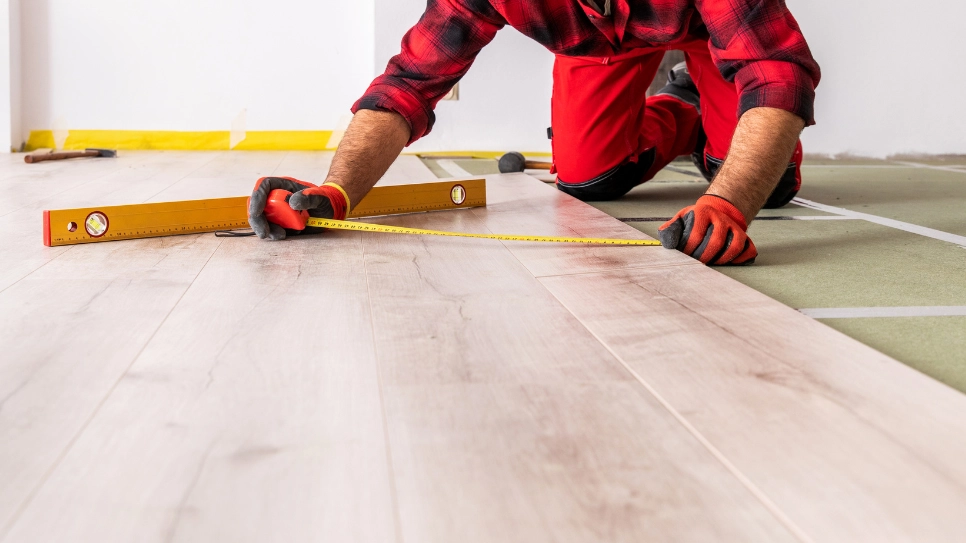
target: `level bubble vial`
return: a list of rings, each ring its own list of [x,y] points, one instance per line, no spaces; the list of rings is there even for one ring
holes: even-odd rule
[[[85,229],[90,236],[96,238],[102,237],[107,231],[109,227],[109,222],[107,216],[101,212],[91,212],[85,221]]]

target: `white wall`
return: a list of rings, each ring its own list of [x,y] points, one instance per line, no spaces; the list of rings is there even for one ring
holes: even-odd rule
[[[20,49],[14,44],[19,43],[19,31],[18,18],[19,0],[0,0],[0,105],[0,152],[7,152],[14,146],[19,146],[19,141],[14,144],[15,134],[19,132],[18,120],[19,116],[19,88],[17,71],[19,60],[14,58],[16,53]]]
[[[22,7],[23,115],[24,130],[49,129],[61,118],[73,129],[228,130],[242,109],[247,109],[248,130],[331,130],[369,83],[373,70],[373,0],[334,1],[330,0],[164,0],[25,0]]]
[[[962,22],[966,16],[966,4],[949,0],[921,0],[913,3],[897,0],[788,0],[788,4],[801,25],[815,56],[823,68],[823,80],[818,90],[816,126],[808,129],[803,137],[806,152],[843,153],[881,157],[898,153],[966,153],[966,100],[961,99],[966,83],[966,48],[963,44]]]
[[[5,132],[10,133],[10,148],[18,150],[23,140],[21,136],[24,132],[22,118],[22,108],[23,104],[22,95],[22,57],[21,53],[22,35],[21,24],[22,0],[8,0],[9,6],[9,49],[6,54],[10,59],[10,84],[9,91],[11,116],[9,129]],[[3,146],[0,151],[4,151],[9,147]]]
[[[0,100],[8,88],[14,114],[7,120],[0,110],[0,134],[7,123],[24,138],[31,129],[51,129],[59,119],[73,129],[192,130],[227,130],[242,108],[248,109],[248,130],[331,130],[399,46],[400,38],[424,10],[427,0],[197,0],[23,0],[21,17],[22,39],[15,37],[16,15],[10,25],[2,25],[5,13],[15,13],[17,0],[0,0],[0,27],[15,29],[9,37],[0,30],[0,45],[8,38],[15,46],[9,67],[0,47]],[[805,131],[806,151],[881,156],[897,153],[966,153],[966,102],[958,98],[966,83],[966,48],[959,43],[966,4],[944,0],[922,0],[912,5],[902,0],[788,0],[825,72],[817,103],[818,125]],[[435,131],[413,148],[420,150],[442,149],[547,150],[552,54],[508,28],[483,52],[461,86],[461,101],[440,103]],[[17,61],[23,62],[21,82],[16,82]],[[23,95],[23,107],[16,106],[18,93]]]
[[[807,152],[833,154],[846,153],[881,157],[898,153],[966,153],[966,100],[958,99],[966,85],[966,48],[962,43],[962,21],[966,16],[966,4],[947,0],[922,0],[913,5],[901,0],[787,0],[824,71],[816,106],[817,126],[808,129],[803,137]],[[436,130],[424,141],[416,144],[418,149],[513,149],[542,150],[547,147],[543,132],[549,120],[551,54],[508,28],[483,53],[461,85],[461,102],[440,103]],[[389,57],[397,51],[400,38],[425,7],[425,0],[376,0],[376,68],[381,71]]]
[[[550,144],[546,137],[546,129],[550,124],[553,54],[508,26],[499,33],[495,40],[481,52],[472,68],[460,83],[460,99],[456,101],[441,101],[436,111],[437,120],[432,133],[412,146],[410,150],[493,150],[550,151]],[[399,51],[402,35],[416,23],[426,7],[426,0],[376,0],[376,17],[375,74],[382,73],[389,59]]]

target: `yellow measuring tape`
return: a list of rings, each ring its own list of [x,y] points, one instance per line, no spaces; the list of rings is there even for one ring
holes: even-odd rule
[[[441,231],[389,226],[367,223],[316,218],[309,218],[307,226],[342,230],[370,232],[456,237],[513,241],[572,243],[633,246],[660,246],[661,242],[653,240],[635,240],[596,238],[582,238],[538,236],[491,234],[479,234]]]
[[[43,241],[47,247],[220,231],[248,228],[247,197],[225,198],[43,211]],[[394,186],[377,186],[350,212],[350,218],[486,206],[486,187],[483,179]],[[460,233],[396,227],[356,222],[309,218],[308,226],[355,231],[522,241],[618,245],[659,246],[658,241]]]

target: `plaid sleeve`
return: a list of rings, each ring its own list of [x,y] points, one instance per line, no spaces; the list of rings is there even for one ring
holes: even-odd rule
[[[718,68],[726,80],[735,82],[739,96],[739,117],[748,110],[757,107],[772,107],[795,113],[806,121],[806,125],[814,124],[814,107],[815,89],[820,79],[820,69],[813,57],[797,22],[787,8],[783,0],[700,0],[696,3],[711,36],[711,54]]]
[[[405,118],[411,128],[410,144],[429,133],[435,121],[434,107],[466,73],[480,51],[506,23],[486,0],[429,0],[426,11],[418,22],[403,38],[401,52],[390,60],[384,74],[376,78],[352,109],[353,114],[362,109],[393,111]]]

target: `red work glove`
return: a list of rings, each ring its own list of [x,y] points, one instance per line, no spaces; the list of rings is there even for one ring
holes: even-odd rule
[[[711,195],[703,195],[694,205],[682,209],[678,214],[659,229],[659,235],[662,245],[668,249],[676,249],[706,264],[713,265],[744,265],[754,263],[758,253],[754,243],[746,234],[747,224],[743,215],[735,206],[723,198]]]
[[[291,193],[287,201],[291,208],[298,211],[305,210],[312,217],[344,220],[348,211],[348,202],[345,193],[334,185],[328,183],[318,187],[311,183],[287,177],[265,177],[258,180],[249,201],[249,224],[260,239],[281,240],[290,235],[298,233],[303,229],[285,228],[270,221],[264,212],[272,191],[279,190]],[[316,228],[304,228],[305,232],[314,233],[324,230]]]

